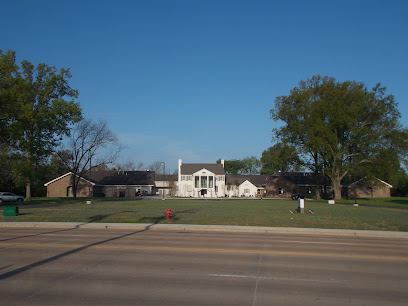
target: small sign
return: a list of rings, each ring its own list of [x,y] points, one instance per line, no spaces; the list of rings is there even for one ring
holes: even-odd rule
[[[328,203],[329,204],[331,205],[335,204],[335,200],[329,200]]]
[[[19,211],[18,207],[13,206],[9,207],[5,206],[7,207],[4,207],[3,217],[4,216],[18,216],[19,212]]]

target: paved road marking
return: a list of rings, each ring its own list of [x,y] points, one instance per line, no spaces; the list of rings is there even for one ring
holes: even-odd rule
[[[275,243],[278,242],[287,243],[306,244],[320,244],[325,245],[323,244],[330,245],[343,245],[360,246],[358,247],[367,246],[378,246],[378,244],[377,242],[369,243],[357,243],[337,242],[333,242],[313,241],[307,241],[287,240],[274,240],[271,242]],[[398,244],[399,247],[404,246],[404,247],[408,247],[408,244],[404,245],[402,244]]]
[[[300,281],[315,282],[334,283],[339,283],[339,281],[333,280],[328,280],[308,279],[296,278],[276,277],[265,277],[261,276],[245,275],[239,275],[219,274],[208,274],[208,276],[224,278],[244,278],[253,279],[264,280],[293,281]]]
[[[50,236],[65,237],[83,237],[88,235],[76,234],[41,234],[41,236]]]
[[[305,241],[287,240],[273,240],[273,242],[293,243],[302,244],[319,244],[338,245],[352,245],[361,246],[362,244],[358,243],[354,243],[330,242],[312,241]],[[365,245],[376,245],[374,244],[363,244]]]
[[[360,259],[382,260],[395,261],[408,261],[408,256],[375,255],[369,254],[346,254],[321,252],[289,251],[264,250],[246,249],[233,249],[211,248],[200,248],[178,247],[155,246],[135,245],[120,246],[113,244],[101,244],[91,245],[92,243],[89,244],[89,249],[116,249],[154,251],[165,251],[188,252],[217,253],[251,254],[290,256],[313,257],[324,257],[339,258]],[[72,249],[81,248],[86,248],[88,244],[73,244],[49,243],[24,243],[0,242],[0,248],[5,247],[37,248],[68,248]]]

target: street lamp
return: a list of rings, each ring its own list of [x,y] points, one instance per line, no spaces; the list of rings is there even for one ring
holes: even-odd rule
[[[162,200],[165,200],[165,189],[166,191],[165,186],[165,162],[161,162],[159,163],[163,163],[163,175],[162,188],[163,186],[162,193]]]

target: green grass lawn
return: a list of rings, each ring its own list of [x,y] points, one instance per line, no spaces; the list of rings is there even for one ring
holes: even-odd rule
[[[408,209],[380,207],[355,207],[351,205],[329,205],[325,202],[305,201],[305,211],[312,209],[316,214],[309,214],[289,213],[290,208],[293,212],[297,207],[296,201],[266,199],[262,200],[251,199],[239,200],[189,200],[185,199],[149,200],[121,201],[106,201],[102,199],[92,201],[92,205],[88,205],[84,202],[70,203],[53,207],[41,207],[31,208],[20,206],[20,215],[15,217],[8,217],[0,216],[0,222],[76,222],[93,223],[97,222],[110,223],[141,223],[182,224],[224,225],[283,227],[318,228],[374,230],[403,231],[408,231]],[[167,208],[171,208],[174,215],[172,219],[168,220],[164,216]],[[391,201],[388,206],[394,206]],[[397,201],[406,201],[401,199]]]
[[[355,201],[360,204],[363,205],[379,206],[386,207],[404,207],[408,208],[408,198],[400,197],[394,197],[390,198],[383,198],[385,199],[377,198],[360,198],[355,200],[353,199],[348,199],[350,200],[343,199],[338,202],[345,203],[354,203]],[[324,201],[327,202],[327,200]]]

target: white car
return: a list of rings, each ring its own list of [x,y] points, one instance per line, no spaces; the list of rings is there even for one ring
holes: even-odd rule
[[[24,201],[24,197],[22,196],[16,195],[12,193],[8,192],[0,192],[0,203],[5,202],[20,202]]]

